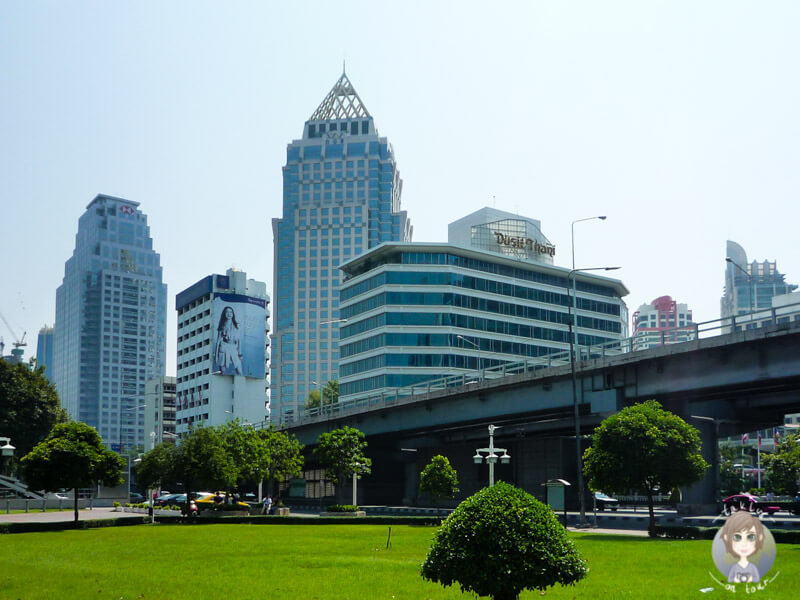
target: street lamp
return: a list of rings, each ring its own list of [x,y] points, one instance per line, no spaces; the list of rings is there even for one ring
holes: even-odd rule
[[[607,218],[604,214],[603,216],[599,216],[584,218],[572,221],[571,226],[571,242],[572,264],[572,269],[575,269],[575,263],[574,240],[574,226],[576,223],[593,220],[604,220]]]
[[[493,440],[494,431],[501,427],[491,424],[488,426],[489,436],[489,446],[486,448],[478,448],[473,458],[474,464],[482,464],[484,461],[489,464],[489,487],[494,486],[494,467],[499,458],[501,464],[509,464],[511,457],[505,448],[494,447]],[[494,451],[501,451],[503,454],[499,456]],[[488,455],[484,457],[482,453],[486,453]]]
[[[2,463],[0,466],[0,475],[5,474],[5,470],[6,458],[8,458],[10,465],[10,460],[13,456],[14,452],[16,448],[10,443],[10,438],[6,437],[0,437],[0,441],[3,445],[0,445],[0,455],[2,458]]]
[[[752,275],[730,257],[726,257],[726,262],[730,263],[741,271],[746,275],[748,279],[750,284],[749,291],[749,305],[751,316],[754,310],[754,285]]]
[[[483,361],[482,350],[479,344],[475,343],[461,335],[456,335],[456,339],[457,338],[473,346],[478,350],[479,358],[478,370],[482,372],[483,370]]]
[[[569,330],[570,360],[575,431],[576,445],[577,489],[579,500],[580,515],[579,524],[582,526],[586,524],[585,514],[586,510],[584,494],[584,482],[582,470],[582,462],[579,407],[578,403],[575,348],[577,343],[573,336],[577,334],[577,326],[573,327],[577,309],[575,294],[573,293],[571,300],[568,304],[569,320]],[[570,291],[570,280],[577,272],[601,270],[605,271],[616,270],[621,267],[597,267],[593,268],[574,269],[569,272],[567,278],[567,291],[569,297]]]

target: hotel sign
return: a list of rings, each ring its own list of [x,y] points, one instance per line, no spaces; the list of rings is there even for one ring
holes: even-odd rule
[[[555,246],[548,244],[541,244],[537,241],[530,238],[509,236],[499,232],[493,232],[496,237],[498,245],[524,249],[540,254],[544,254],[553,257],[555,253]]]

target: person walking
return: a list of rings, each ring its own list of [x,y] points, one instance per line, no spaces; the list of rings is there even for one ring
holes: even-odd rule
[[[268,495],[263,498],[262,514],[266,515],[270,514],[272,504],[272,500],[270,496]]]

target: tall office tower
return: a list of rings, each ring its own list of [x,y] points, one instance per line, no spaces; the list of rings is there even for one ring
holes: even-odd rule
[[[686,304],[678,304],[669,296],[663,296],[655,299],[652,303],[641,305],[633,316],[633,351],[641,350],[664,345],[678,343],[696,339],[697,335],[696,327],[692,320],[692,313]]]
[[[789,293],[797,289],[797,285],[787,284],[784,279],[784,275],[778,272],[775,261],[754,261],[748,263],[745,250],[738,244],[727,240],[726,253],[726,263],[724,295],[721,299],[721,318],[745,314],[758,310],[772,308],[772,297]],[[755,322],[747,327],[758,327]]]
[[[284,187],[282,219],[273,219],[276,322],[272,346],[272,420],[281,423],[294,421],[302,410],[309,391],[338,378],[338,286],[341,280],[340,264],[383,242],[411,240],[412,228],[400,202],[402,185],[392,148],[387,139],[378,135],[373,119],[346,75],[342,75],[305,124],[302,138],[288,144],[286,165],[283,169]]]
[[[229,268],[225,275],[209,275],[177,295],[176,308],[178,312],[177,365],[176,431],[178,435],[185,433],[194,425],[216,426],[237,418],[246,423],[266,422],[268,415],[268,374],[267,370],[269,341],[269,297],[266,292],[266,284],[247,277],[245,272]]]
[[[144,414],[146,381],[164,375],[166,344],[166,286],[163,282],[159,254],[154,251],[146,217],[139,209],[139,203],[106,195],[97,195],[80,218],[74,253],[66,262],[63,283],[57,288],[53,362],[53,379],[61,397],[62,405],[74,419],[95,427],[112,450],[123,451],[145,445]]]
[[[54,328],[45,326],[40,329],[38,336],[36,354],[37,367],[43,367],[45,371],[45,376],[52,381],[53,367],[52,369],[53,356]]]
[[[146,382],[146,400],[144,420],[144,427],[148,438],[145,450],[150,450],[165,441],[172,441],[177,437],[175,429],[176,419],[176,378],[172,376],[165,376],[152,379]]]

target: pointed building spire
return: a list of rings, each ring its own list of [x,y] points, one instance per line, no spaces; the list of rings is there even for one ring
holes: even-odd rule
[[[309,119],[309,121],[314,121],[366,117],[370,115],[351,83],[345,72],[343,62],[343,73],[331,90]]]

